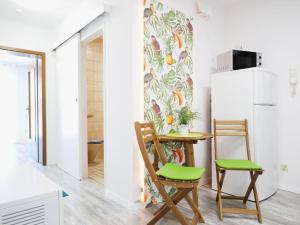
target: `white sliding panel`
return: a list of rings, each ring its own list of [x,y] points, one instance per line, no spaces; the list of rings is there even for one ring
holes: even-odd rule
[[[71,175],[78,179],[82,179],[82,163],[81,152],[82,150],[80,146],[81,140],[81,136],[79,130],[79,109],[80,109],[78,101],[79,89],[80,67],[80,35],[78,33],[58,48],[56,50],[57,81],[58,106],[57,107],[59,128],[58,133],[58,166]]]

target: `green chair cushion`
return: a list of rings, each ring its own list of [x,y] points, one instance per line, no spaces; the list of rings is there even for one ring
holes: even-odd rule
[[[157,175],[166,178],[176,180],[184,180],[188,181],[193,180],[197,180],[201,178],[205,171],[205,168],[193,167],[185,167],[170,163],[166,163],[165,165],[156,172]]]
[[[262,170],[262,167],[249,160],[245,160],[227,159],[223,159],[219,160],[215,160],[216,165],[221,168],[229,170]]]

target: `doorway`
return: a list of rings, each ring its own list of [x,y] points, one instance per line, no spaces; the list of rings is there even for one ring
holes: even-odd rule
[[[88,154],[88,177],[93,180],[100,184],[104,185],[104,150],[103,117],[103,36],[99,36],[87,42],[84,49],[85,53],[85,58],[84,56],[85,63],[86,87],[87,95],[86,93],[87,111],[87,140],[88,148],[87,146]]]
[[[45,53],[0,46],[0,61],[1,97],[2,109],[0,113],[1,123],[1,136],[3,140],[1,144],[6,147],[1,148],[1,160],[7,160],[5,164],[12,163],[26,162],[30,158],[41,164],[46,165],[46,140],[45,83]]]

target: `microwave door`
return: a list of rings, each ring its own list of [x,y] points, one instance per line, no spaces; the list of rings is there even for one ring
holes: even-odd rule
[[[233,70],[245,69],[246,68],[256,67],[257,65],[257,57],[256,52],[243,51],[235,50],[233,52]]]

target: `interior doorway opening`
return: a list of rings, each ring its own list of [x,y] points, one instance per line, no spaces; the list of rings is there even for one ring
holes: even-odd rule
[[[45,109],[45,57],[44,53],[26,50],[3,47],[0,46],[0,100],[2,105],[0,115],[0,124],[1,146],[0,151],[1,165],[12,166],[24,162],[30,159],[42,164],[46,165],[46,151],[45,134],[46,136]]]
[[[96,37],[89,41],[85,45],[85,58],[84,56],[85,64],[86,85],[87,119],[87,135],[88,173],[88,177],[94,180],[98,183],[104,185],[104,137],[103,96],[103,35]]]

